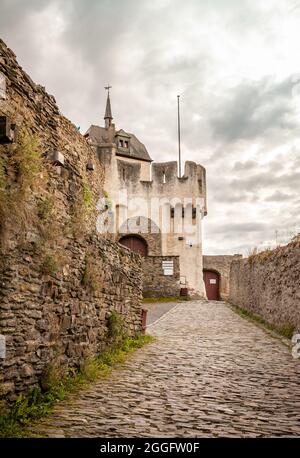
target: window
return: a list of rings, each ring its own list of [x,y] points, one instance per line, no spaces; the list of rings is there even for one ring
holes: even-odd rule
[[[129,145],[128,141],[124,141],[124,147],[127,148],[129,147]]]
[[[119,146],[122,147],[123,147],[123,143],[124,145],[123,140],[120,139],[119,142]]]

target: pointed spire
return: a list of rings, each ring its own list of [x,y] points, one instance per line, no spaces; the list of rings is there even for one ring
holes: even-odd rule
[[[112,115],[111,107],[110,96],[109,90],[112,88],[109,85],[104,88],[108,91],[107,98],[106,107],[104,119],[105,121],[105,128],[107,128],[111,126],[113,118]]]

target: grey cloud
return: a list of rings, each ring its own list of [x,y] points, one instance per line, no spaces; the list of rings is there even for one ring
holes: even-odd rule
[[[232,170],[237,171],[247,171],[252,169],[258,166],[258,162],[253,160],[249,160],[244,162],[237,161],[239,162],[234,163]]]
[[[297,156],[293,164],[290,164],[290,167],[295,170],[300,169],[300,157],[297,158]],[[299,155],[300,153],[300,152],[298,153]]]
[[[283,166],[285,165],[286,161],[284,157],[280,157],[282,158],[276,158],[276,160],[270,161],[268,164],[268,173],[273,174],[277,174],[281,172],[282,172]],[[293,166],[293,170],[295,170],[294,168],[294,164]]]
[[[300,172],[284,173],[280,175],[275,175],[264,171],[260,172],[258,171],[257,173],[243,178],[237,178],[233,179],[230,183],[231,186],[240,190],[252,190],[259,191],[265,189],[271,188],[273,186],[276,188],[282,187],[291,190],[300,190]]]
[[[240,223],[236,223],[232,222],[232,223],[221,224],[216,226],[212,231],[213,234],[222,234],[227,233],[228,235],[229,236],[234,234],[235,236],[239,234],[257,232],[264,230],[266,227],[266,225],[262,223],[248,222]]]
[[[7,45],[12,48],[14,52],[18,52],[18,58],[20,63],[25,63],[33,71],[38,64],[41,48],[39,37],[35,36],[30,23],[31,19],[33,15],[46,9],[50,1],[44,0],[29,0],[25,2],[22,0],[0,0],[0,34],[2,39],[7,42]]]
[[[275,192],[264,199],[267,202],[280,202],[291,201],[294,197],[295,199],[295,194],[294,196],[290,194],[284,193],[280,191],[277,191]]]
[[[295,116],[295,107],[291,104],[292,92],[297,83],[293,79],[291,74],[291,77],[279,83],[275,82],[270,78],[265,78],[258,82],[244,82],[227,93],[226,98],[218,109],[218,114],[214,115],[210,118],[210,122],[214,136],[224,142],[233,142],[241,140],[254,140],[263,136],[269,136],[271,132],[277,131],[281,132],[294,130],[298,125]]]
[[[226,204],[230,204],[250,202],[256,201],[257,197],[254,192],[246,190],[246,191],[235,189],[234,187],[226,185],[222,186],[222,185],[215,189],[211,190],[211,194],[209,198],[210,202],[213,199],[219,203]]]

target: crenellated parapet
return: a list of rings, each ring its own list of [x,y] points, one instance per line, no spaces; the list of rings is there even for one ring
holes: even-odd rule
[[[143,163],[139,162],[129,162],[116,157],[117,180],[119,185],[118,188],[126,188],[131,195],[153,197],[164,197],[196,200],[198,198],[202,198],[203,202],[203,209],[205,214],[207,212],[206,205],[206,171],[204,167],[192,161],[186,161],[184,168],[184,175],[181,177],[178,176],[178,164],[176,161],[164,162],[155,162],[149,165],[149,180],[142,179],[145,172],[143,169]]]
[[[193,191],[198,196],[202,196],[205,192],[205,168],[198,164],[192,161],[186,161],[184,168],[184,175],[181,177],[178,176],[178,165],[177,161],[170,161],[172,162],[152,163],[152,182],[154,186],[162,186],[162,191],[165,192],[169,189],[173,192],[177,189],[183,191]]]

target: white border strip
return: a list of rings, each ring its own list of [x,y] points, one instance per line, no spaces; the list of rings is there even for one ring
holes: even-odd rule
[[[183,303],[179,302],[171,308],[155,321],[146,326],[146,330],[153,325],[157,323],[167,316],[170,313]]]

